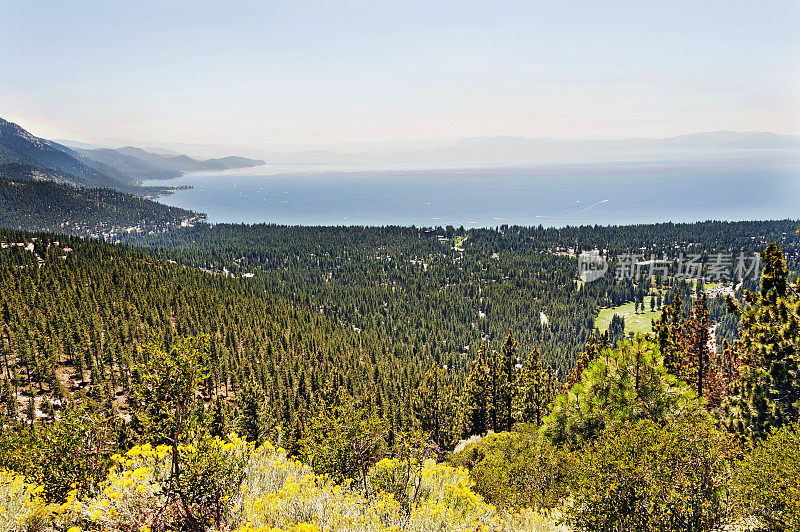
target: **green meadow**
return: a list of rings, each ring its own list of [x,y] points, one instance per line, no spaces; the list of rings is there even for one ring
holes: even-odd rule
[[[595,327],[601,331],[607,330],[614,314],[617,314],[623,317],[625,321],[625,333],[634,332],[652,332],[652,325],[651,320],[660,316],[660,311],[650,312],[650,296],[645,296],[644,301],[646,312],[642,313],[635,313],[635,303],[631,302],[615,307],[601,309],[598,316],[595,321]]]

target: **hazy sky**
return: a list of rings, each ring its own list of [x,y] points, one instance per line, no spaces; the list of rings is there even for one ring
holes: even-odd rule
[[[723,129],[800,133],[800,1],[637,0],[633,1],[442,1],[338,0],[327,2],[162,1],[157,2],[0,0],[0,116],[19,122],[39,135],[97,142],[178,142],[227,144],[271,149],[283,145],[314,146],[328,143],[457,136],[512,135],[565,137],[660,136]]]

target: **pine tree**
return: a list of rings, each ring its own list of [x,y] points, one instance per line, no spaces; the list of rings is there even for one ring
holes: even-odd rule
[[[701,407],[695,393],[684,383],[666,371],[662,363],[662,358],[655,343],[641,335],[634,338],[632,342],[623,341],[617,349],[604,351],[604,356],[596,358],[582,374],[579,382],[566,393],[560,394],[553,403],[552,410],[543,422],[543,433],[554,441],[576,443],[594,439],[607,427],[627,421],[649,420],[661,424],[673,423],[680,417],[692,418],[699,413]]]
[[[609,325],[608,331],[609,341],[615,347],[619,342],[625,338],[625,319],[621,315],[614,314]]]
[[[431,439],[441,446],[443,442],[443,435],[447,431],[445,425],[449,425],[448,414],[449,393],[444,378],[444,372],[438,365],[427,372],[412,397],[412,408],[416,420],[422,430],[430,435]]]
[[[683,357],[682,351],[684,343],[685,319],[681,311],[682,303],[680,296],[676,293],[672,304],[662,308],[660,319],[652,320],[653,329],[660,351],[664,358],[664,367],[673,375],[678,376],[682,375]]]
[[[12,422],[16,421],[17,415],[17,404],[12,394],[11,388],[7,380],[0,385],[0,402],[5,410],[5,416],[7,420]]]
[[[494,430],[511,430],[514,422],[513,409],[513,402],[517,389],[518,358],[517,353],[517,343],[514,339],[510,331],[499,352],[494,352],[492,357],[496,360],[493,366],[496,375],[493,380],[496,384],[494,393],[496,398],[494,402],[498,410]]]
[[[517,377],[518,369],[517,344],[510,331],[500,350],[487,355],[487,348],[484,344],[479,349],[467,387],[468,403],[471,410],[470,420],[471,432],[475,434],[483,434],[490,428],[495,432],[502,430],[510,430],[514,422],[513,400],[517,392]]]
[[[713,370],[710,363],[709,354],[710,328],[712,323],[709,317],[706,292],[703,293],[695,303],[690,319],[686,323],[686,343],[685,347],[687,356],[683,373],[679,376],[692,383],[699,397],[704,397],[705,386],[710,379],[710,375]]]
[[[591,332],[586,344],[585,349],[578,359],[573,369],[567,378],[562,388],[563,391],[566,391],[579,381],[584,370],[594,359],[598,357],[603,350],[610,347],[608,339],[608,331],[599,334],[596,329]]]
[[[746,291],[744,299],[747,304],[742,310],[731,298],[728,302],[730,309],[741,313],[740,339],[735,342],[732,348],[741,360],[740,377],[732,386],[731,395],[723,402],[724,422],[729,428],[752,439],[765,437],[771,429],[800,418],[800,317],[800,297],[796,283],[788,283],[788,269],[780,248],[772,242],[760,256],[764,266],[761,278],[761,289],[759,293]]]
[[[487,354],[487,346],[483,343],[478,350],[478,354],[473,364],[472,370],[468,379],[467,388],[467,398],[469,432],[472,434],[485,434],[488,429],[489,403],[489,366]]]
[[[236,399],[237,412],[238,414],[236,420],[237,433],[251,441],[260,442],[262,439],[260,424],[260,418],[261,406],[264,401],[264,395],[261,389],[253,385],[249,385],[242,388]]]
[[[535,423],[538,427],[541,423],[543,418],[549,411],[548,406],[554,397],[556,390],[556,381],[550,369],[542,364],[538,348],[533,348],[519,376],[519,392],[515,402],[516,406],[517,418],[522,421]]]
[[[710,351],[711,329],[713,322],[710,318],[706,293],[702,292],[694,303],[690,314],[686,316],[682,311],[683,303],[676,293],[673,304],[663,308],[660,319],[653,321],[653,327],[666,368],[670,373],[691,385],[699,397],[706,397],[709,406],[717,406],[727,386],[723,385],[725,378],[725,372],[729,370],[723,362],[727,355],[719,355]]]

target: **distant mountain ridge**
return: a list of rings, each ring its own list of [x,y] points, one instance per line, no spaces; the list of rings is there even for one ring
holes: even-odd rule
[[[800,148],[800,136],[794,135],[784,135],[768,132],[750,132],[717,131],[705,133],[697,133],[661,139],[657,142],[667,147],[702,148],[731,149],[791,149]]]
[[[36,137],[18,125],[0,118],[0,164],[18,164],[60,172],[59,182],[80,186],[110,188],[136,194],[142,192],[137,188],[141,181],[152,179],[168,179],[178,177],[185,172],[198,171],[214,171],[255,166],[265,163],[261,160],[234,156],[202,160],[179,154],[152,153],[135,147],[113,148],[98,148],[70,147],[54,141]]]
[[[185,210],[164,205],[144,198],[149,195],[162,194],[170,189],[163,187],[143,187],[135,185],[135,179],[118,168],[118,161],[111,159],[105,162],[86,157],[77,151],[57,143],[34,136],[16,124],[0,119],[0,225],[17,229],[54,231],[80,235],[112,238],[119,232],[140,232],[155,233],[202,220],[204,216]],[[138,164],[134,161],[126,161],[131,165]]]
[[[122,153],[117,150],[105,148],[99,149],[77,149],[76,151],[83,157],[96,163],[110,167],[126,175],[131,182],[135,182],[146,179],[167,179],[181,176],[181,171],[155,166],[144,160],[135,156]]]
[[[124,190],[128,188],[126,183],[89,166],[74,156],[74,151],[64,146],[34,136],[18,125],[0,118],[0,164],[7,164],[12,163],[53,170],[62,174],[62,180],[78,186],[91,187],[114,188],[120,190]]]
[[[662,138],[631,137],[617,139],[563,138],[511,136],[471,137],[460,139],[452,144],[440,149],[445,150],[462,147],[467,148],[523,149],[540,150],[552,149],[556,151],[569,148],[580,149],[649,150],[680,149],[692,150],[707,149],[800,149],[800,136],[792,135],[783,135],[767,132],[751,132],[713,131]]]
[[[160,154],[129,146],[121,148],[101,148],[90,149],[76,148],[77,152],[82,156],[111,167],[127,175],[137,181],[149,179],[167,179],[178,177],[186,172],[201,171],[216,171],[237,168],[243,168],[257,166],[266,163],[261,160],[235,156],[202,160],[195,159],[185,155]]]
[[[510,135],[446,138],[412,141],[401,139],[372,143],[350,144],[325,148],[292,151],[272,152],[267,155],[271,163],[284,164],[340,164],[357,165],[390,163],[396,167],[416,168],[431,165],[442,168],[508,167],[556,162],[573,162],[643,160],[691,160],[704,157],[735,158],[755,158],[800,161],[800,135],[784,135],[767,132],[712,131],[662,138],[630,137],[624,138],[567,138],[531,137]]]

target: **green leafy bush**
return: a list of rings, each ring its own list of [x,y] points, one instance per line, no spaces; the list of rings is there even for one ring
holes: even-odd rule
[[[227,507],[226,502],[239,488],[245,476],[247,462],[254,446],[240,439],[234,434],[229,435],[229,443],[217,438],[213,438],[206,434],[189,445],[178,447],[180,468],[178,474],[172,477],[163,479],[163,485],[172,480],[172,490],[182,506],[187,521],[196,520],[196,526],[204,529],[203,523],[214,523],[218,528],[221,524]]]
[[[191,530],[205,530],[211,523],[219,527],[223,519],[228,498],[238,489],[244,477],[246,461],[253,446],[233,435],[229,437],[232,441],[227,443],[217,437],[213,439],[208,432],[205,406],[199,393],[200,386],[208,375],[204,360],[208,355],[208,336],[186,338],[168,349],[158,344],[151,344],[136,368],[142,379],[135,386],[133,401],[136,407],[137,422],[146,430],[146,434],[156,443],[165,443],[159,452],[169,459],[169,468],[161,471],[157,478],[162,487],[161,492],[163,499],[154,525],[171,528],[187,528]],[[238,452],[230,452],[234,447]]]
[[[319,474],[325,474],[339,482],[349,479],[358,479],[364,489],[368,488],[367,479],[368,469],[382,458],[389,456],[386,441],[389,429],[387,422],[372,411],[369,405],[360,405],[349,398],[341,389],[337,402],[327,406],[315,417],[311,419],[302,437],[297,443],[297,453]]]
[[[576,454],[570,474],[571,502],[567,511],[568,521],[576,530],[683,531],[707,531],[718,530],[729,522],[728,500],[732,458],[736,455],[737,447],[731,437],[718,431],[708,419],[685,421],[664,427],[651,421],[627,422],[606,431]]]
[[[759,443],[749,455],[737,466],[736,489],[737,510],[743,518],[754,517],[760,521],[760,530],[771,531],[800,531],[800,424],[794,423],[774,432],[765,440]]]
[[[489,502],[500,507],[513,508],[527,507],[540,508],[554,508],[568,494],[566,481],[568,452],[556,446],[535,431],[527,430],[523,426],[521,431],[491,434],[479,441],[468,445],[465,449],[451,456],[450,461],[455,465],[467,468],[475,484],[474,489]]]
[[[0,468],[6,468],[24,475],[42,486],[45,499],[49,501],[62,500],[72,490],[76,488],[85,493],[92,491],[98,481],[104,478],[111,464],[110,459],[114,443],[116,419],[99,415],[82,408],[65,408],[57,422],[26,427],[20,426],[15,430],[8,429],[0,431]]]

